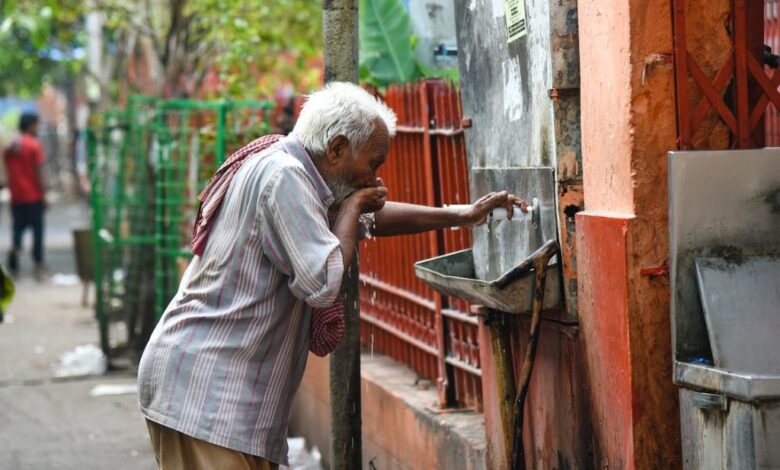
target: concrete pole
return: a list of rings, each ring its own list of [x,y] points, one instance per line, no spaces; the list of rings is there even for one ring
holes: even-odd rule
[[[343,299],[346,310],[346,329],[344,338],[330,356],[331,439],[331,468],[342,470],[360,470],[362,463],[360,369],[359,307],[358,266],[357,256],[344,280],[344,294]],[[357,83],[359,78],[358,59],[358,0],[323,0],[323,27],[325,74],[325,81],[346,81]]]
[[[357,83],[359,78],[358,55],[358,0],[323,0],[323,26],[325,77],[325,82],[336,81],[346,81]]]

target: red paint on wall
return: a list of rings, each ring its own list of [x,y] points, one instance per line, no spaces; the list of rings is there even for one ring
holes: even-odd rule
[[[588,212],[577,214],[577,254],[579,275],[580,327],[585,345],[587,365],[591,394],[594,429],[594,451],[596,460],[613,468],[634,468],[633,449],[631,368],[628,323],[629,297],[627,263],[627,235],[629,218],[607,216]]]

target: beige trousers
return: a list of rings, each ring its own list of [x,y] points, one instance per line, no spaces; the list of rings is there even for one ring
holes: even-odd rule
[[[155,455],[156,460],[160,470],[277,470],[279,466],[263,458],[250,455],[206,442],[186,435],[151,421],[146,420]]]

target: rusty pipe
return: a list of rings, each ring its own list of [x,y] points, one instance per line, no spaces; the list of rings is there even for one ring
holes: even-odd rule
[[[523,366],[520,377],[519,390],[515,403],[514,412],[514,431],[512,447],[511,466],[512,470],[525,470],[526,466],[523,445],[523,432],[524,408],[528,393],[531,375],[534,363],[540,330],[540,315],[542,311],[547,271],[547,267],[551,258],[558,252],[558,245],[556,240],[549,240],[530,257],[535,273],[535,283],[532,313],[528,344],[526,350]]]

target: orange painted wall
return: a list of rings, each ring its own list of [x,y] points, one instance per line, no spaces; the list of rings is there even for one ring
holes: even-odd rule
[[[631,96],[630,77],[630,49],[629,6],[628,1],[583,0],[578,2],[579,15],[582,125],[582,138],[584,189],[588,210],[610,210],[631,213],[633,209],[631,181],[631,161],[626,157],[632,147],[632,132],[630,124],[630,100]]]
[[[672,58],[673,46],[671,0],[583,0],[578,3],[580,28],[583,164],[586,211],[577,215],[580,322],[586,345],[594,421],[594,450],[597,462],[619,468],[675,468],[680,466],[679,412],[672,373],[668,280],[663,277],[650,278],[641,274],[641,269],[665,265],[668,254],[667,152],[676,148],[676,111]],[[688,49],[695,51],[706,74],[712,74],[725,61],[728,50],[728,0],[686,0],[689,35]],[[711,147],[722,147],[728,136],[712,114],[704,123],[705,131],[698,137]],[[696,103],[702,96],[694,92],[691,100]]]

